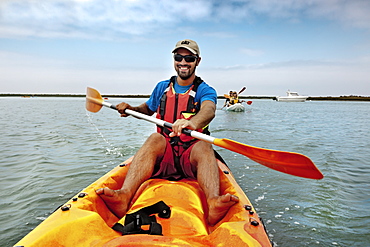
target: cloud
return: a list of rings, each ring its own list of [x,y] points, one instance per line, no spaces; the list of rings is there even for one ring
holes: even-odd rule
[[[296,22],[302,21],[306,19],[317,20],[328,20],[338,22],[346,26],[351,27],[370,29],[370,1],[366,0],[353,0],[349,1],[345,0],[311,0],[309,1],[303,0],[230,0],[212,6],[215,18],[220,18],[224,20],[230,19],[248,21],[255,21],[258,17],[274,19],[283,19]]]
[[[254,49],[242,48],[241,51],[241,53],[247,55],[247,56],[256,57],[263,55],[264,53],[263,51]]]
[[[316,0],[312,2],[312,6],[306,10],[307,15],[312,18],[318,18],[331,20],[340,22],[343,26],[359,28],[370,29],[370,1],[366,0],[357,0],[353,1],[339,0],[324,1]]]
[[[77,37],[101,37],[108,36],[113,37],[129,35],[139,35],[157,30],[164,27],[173,25],[183,19],[193,20],[208,16],[207,12],[209,8],[201,2],[193,1],[187,3],[167,1],[155,1],[145,0],[141,1],[107,0],[56,0],[44,1],[22,0],[14,0],[12,1],[5,1],[0,5],[2,29],[0,29],[2,36],[10,35],[37,36],[66,37],[66,36]]]
[[[287,65],[275,66],[270,64],[249,66],[236,66],[227,70],[213,69],[202,70],[201,75],[206,81],[216,88],[220,95],[231,90],[239,90],[243,85],[248,88],[246,95],[285,95],[285,91],[289,89],[293,91],[297,91],[301,94],[315,96],[325,96],[329,95],[333,96],[346,95],[369,95],[370,89],[370,85],[368,80],[370,72],[356,66],[349,66],[345,64],[315,64],[308,62],[305,66],[303,62],[298,66],[291,66]]]
[[[245,71],[272,70],[298,70],[303,68],[314,71],[318,68],[322,69],[343,68],[349,69],[352,68],[356,68],[362,70],[370,66],[370,57],[365,56],[352,60],[298,60],[292,60],[276,62],[260,63],[250,64],[248,65],[244,64],[240,64],[230,65],[222,67],[209,67],[208,70],[231,71]]]
[[[366,0],[354,0],[350,1],[340,0],[323,1],[319,0],[245,0],[213,1],[209,0],[171,1],[160,0],[156,1],[148,0],[133,1],[129,0],[50,0],[46,1],[24,0],[2,0],[0,4],[0,37],[26,37],[30,36],[53,37],[103,38],[114,39],[146,34],[150,35],[164,29],[169,30],[179,24],[188,25],[204,21],[218,23],[248,23],[256,21],[260,18],[275,19],[293,21],[301,21],[306,18],[335,21],[347,26],[370,29],[370,2]]]

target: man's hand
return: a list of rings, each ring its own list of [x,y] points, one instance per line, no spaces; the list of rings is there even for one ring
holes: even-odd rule
[[[182,129],[186,128],[194,130],[196,129],[196,126],[189,120],[181,119],[177,119],[179,120],[176,120],[172,127],[172,131],[169,135],[170,137],[179,136],[182,134]]]
[[[121,115],[121,117],[128,117],[129,115],[130,114],[126,114],[125,111],[127,109],[132,109],[130,110],[134,109],[128,104],[124,102],[121,103],[117,105],[116,106],[116,107],[118,111]]]

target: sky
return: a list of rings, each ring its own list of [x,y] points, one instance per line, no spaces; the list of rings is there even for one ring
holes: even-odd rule
[[[287,90],[295,91],[302,95],[317,96],[361,95],[370,97],[370,0],[364,0],[196,0],[179,1],[174,0],[0,0],[0,93],[38,93],[85,94],[87,86],[95,88],[103,94],[150,94],[157,82],[168,79],[174,74],[172,51],[177,41],[184,39],[192,39],[198,42],[202,59],[195,73],[217,90],[219,96],[231,90],[239,91],[243,86],[248,88],[242,95],[258,95],[275,96],[284,95]]]

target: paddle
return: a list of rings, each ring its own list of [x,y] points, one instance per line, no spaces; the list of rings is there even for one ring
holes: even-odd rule
[[[244,87],[239,91],[238,95],[242,93],[244,90],[245,92],[246,87]],[[224,94],[225,99],[226,98],[230,98],[231,97],[227,94]]]
[[[232,140],[223,138],[221,139],[212,137],[196,131],[188,129],[183,129],[183,133],[187,134],[195,138],[211,143],[215,145],[243,155],[263,165],[275,170],[285,173],[301,177],[313,179],[322,179],[323,175],[309,158],[301,154],[267,149],[251,146]],[[100,94],[97,90],[88,87],[86,97],[86,110],[93,112],[97,112],[104,106],[117,110],[116,106],[104,101]],[[154,123],[159,126],[165,127],[170,129],[172,128],[172,124],[156,118],[126,108],[125,113],[144,120]]]
[[[242,93],[246,88],[247,87],[244,87],[239,91],[238,95]],[[252,103],[252,101],[247,101],[246,103],[249,105],[253,104]],[[226,95],[226,94],[225,93],[225,95]],[[245,101],[244,100],[244,102],[245,102]]]

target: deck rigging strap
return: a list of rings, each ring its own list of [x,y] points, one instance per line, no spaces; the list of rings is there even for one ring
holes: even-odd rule
[[[124,225],[117,223],[112,227],[113,230],[118,231],[122,233],[122,235],[137,234],[162,235],[162,226],[157,222],[155,214],[158,214],[158,217],[165,218],[169,218],[171,214],[171,210],[169,206],[164,203],[162,200],[154,204],[143,208],[131,214],[127,214],[125,220]],[[149,230],[145,230],[140,227],[144,225],[149,225]]]

